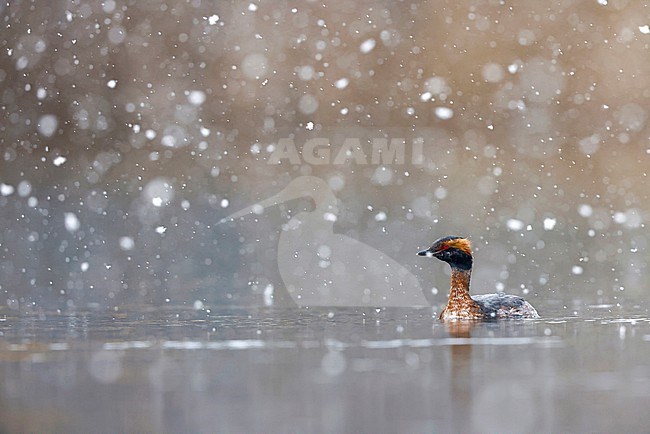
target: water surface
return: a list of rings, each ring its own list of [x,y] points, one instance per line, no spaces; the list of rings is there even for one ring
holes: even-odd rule
[[[645,431],[650,421],[650,321],[646,311],[624,312],[610,306],[594,306],[578,316],[565,312],[539,320],[443,324],[436,320],[429,309],[358,310],[354,309],[230,309],[215,311],[175,308],[125,312],[45,313],[16,315],[6,310],[0,319],[0,422],[2,431],[129,432],[139,431],[192,432],[430,432],[471,431],[528,432]]]

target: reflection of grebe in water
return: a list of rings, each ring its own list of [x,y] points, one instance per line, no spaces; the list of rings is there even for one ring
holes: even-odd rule
[[[448,263],[451,267],[451,287],[447,305],[440,315],[440,320],[469,319],[524,318],[540,318],[534,307],[522,298],[518,296],[502,294],[484,294],[471,297],[469,293],[470,280],[473,261],[471,248],[469,240],[455,235],[438,239],[429,249],[418,252],[420,256],[434,257]]]

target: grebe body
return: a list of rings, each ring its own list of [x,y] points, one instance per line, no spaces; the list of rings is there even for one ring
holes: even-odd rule
[[[513,295],[501,294],[486,294],[470,296],[469,291],[473,259],[470,242],[465,238],[454,236],[439,238],[429,249],[418,252],[419,256],[433,257],[448,263],[451,268],[451,281],[449,297],[447,304],[440,316],[441,320],[473,319],[478,320],[485,319],[528,318],[539,318],[539,314],[533,306],[521,297]]]

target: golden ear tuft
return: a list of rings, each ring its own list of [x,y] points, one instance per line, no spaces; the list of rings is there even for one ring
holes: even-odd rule
[[[466,253],[471,256],[472,256],[472,254],[471,245],[469,240],[464,238],[459,238],[448,241],[447,244],[450,248],[456,248]]]

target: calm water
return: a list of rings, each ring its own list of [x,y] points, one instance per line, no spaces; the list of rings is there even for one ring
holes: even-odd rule
[[[542,320],[443,324],[432,318],[430,310],[277,309],[216,311],[177,309],[107,313],[37,314],[16,316],[9,311],[0,312],[0,431],[5,432],[390,432],[647,432],[650,419],[650,320],[644,307],[626,311],[610,306],[593,306],[578,312],[547,308]]]

